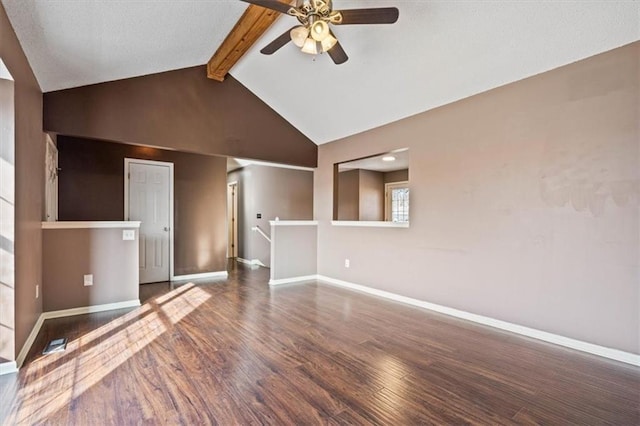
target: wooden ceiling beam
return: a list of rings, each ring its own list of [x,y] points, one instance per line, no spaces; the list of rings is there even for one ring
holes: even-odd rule
[[[251,4],[246,10],[234,27],[209,61],[207,65],[207,76],[208,78],[222,82],[229,71],[237,62],[253,45],[282,13],[259,6]],[[292,4],[291,0],[285,3]]]

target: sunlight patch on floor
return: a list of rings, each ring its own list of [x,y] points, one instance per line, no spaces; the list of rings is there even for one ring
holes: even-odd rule
[[[69,343],[65,352],[40,357],[29,363],[26,377],[34,381],[19,391],[16,407],[8,419],[8,424],[41,423],[62,409],[66,409],[73,400],[79,397],[148,345],[211,297],[209,293],[189,283],[153,300],[148,303]]]

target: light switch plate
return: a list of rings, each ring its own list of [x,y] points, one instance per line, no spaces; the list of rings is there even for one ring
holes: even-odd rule
[[[93,284],[93,275],[91,274],[87,274],[85,275],[84,276],[84,286],[92,286]]]
[[[123,240],[135,240],[135,231],[133,230],[123,230]]]

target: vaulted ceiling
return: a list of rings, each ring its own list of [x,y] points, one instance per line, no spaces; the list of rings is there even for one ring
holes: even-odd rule
[[[400,20],[394,25],[344,26],[333,29],[351,59],[338,67],[325,55],[314,57],[302,53],[291,43],[271,56],[260,55],[259,49],[295,24],[294,17],[281,17],[230,71],[232,75],[314,142],[320,144],[342,138],[600,53],[640,39],[640,1],[511,1],[343,0],[334,0],[335,9],[394,6],[400,9]],[[248,5],[238,0],[1,0],[44,92],[206,64]]]

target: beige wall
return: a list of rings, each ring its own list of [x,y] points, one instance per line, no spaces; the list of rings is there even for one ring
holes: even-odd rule
[[[44,136],[42,130],[42,93],[3,8],[0,4],[0,57],[15,80],[14,88],[15,110],[15,273],[15,349],[17,353],[22,347],[42,310],[42,298],[35,299],[35,286],[42,284],[42,236],[40,225],[42,217],[44,194]]]
[[[303,226],[275,226],[271,227],[272,247],[271,279],[275,280],[309,276],[317,274],[317,226],[313,225],[307,225]]]
[[[319,165],[315,175],[315,217],[319,222],[319,274],[360,284],[604,346],[640,354],[639,234],[640,43],[636,43],[394,123],[319,147]],[[331,226],[333,164],[403,147],[411,149],[411,223],[409,229],[351,228]],[[351,268],[344,268],[344,258],[350,258]]]
[[[74,308],[138,300],[139,296],[138,231],[135,229],[136,241],[122,240],[123,230],[132,228],[116,228],[114,229],[45,229],[43,236],[43,270],[44,276],[43,307],[45,312]],[[84,286],[83,277],[86,274],[93,274],[93,286]]]
[[[268,235],[270,231],[269,221],[278,217],[282,220],[311,220],[313,215],[313,172],[309,171],[257,165],[250,165],[241,169],[228,173],[227,182],[238,181],[238,203],[239,217],[238,223],[239,257],[248,260],[258,260],[266,266],[270,266],[270,243],[256,232],[251,231],[251,227],[258,226]],[[261,219],[256,218],[258,213],[262,215]]]

